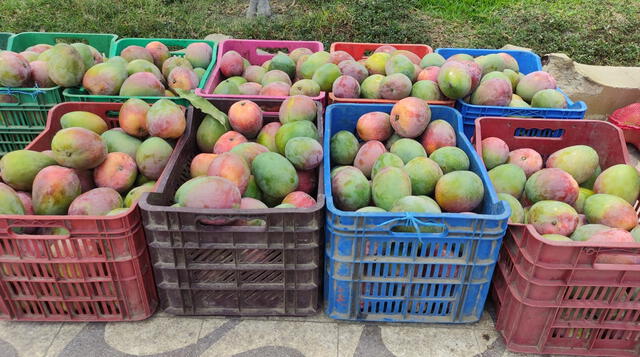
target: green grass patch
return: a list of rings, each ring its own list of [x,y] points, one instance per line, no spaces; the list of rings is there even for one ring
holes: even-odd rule
[[[618,65],[640,65],[640,2],[624,0],[556,0],[542,1],[520,0],[393,0],[270,0],[274,17],[248,19],[243,16],[249,1],[225,0],[4,0],[0,2],[0,31],[19,32],[30,31],[85,32],[115,33],[122,37],[202,38],[210,33],[223,33],[238,38],[306,40],[322,41],[328,49],[329,43],[341,41],[366,42],[424,43],[434,47],[459,47],[498,48],[508,43],[531,48],[538,53],[564,52],[579,62],[591,64]]]

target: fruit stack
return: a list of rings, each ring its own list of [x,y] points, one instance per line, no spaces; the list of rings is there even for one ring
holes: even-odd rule
[[[621,131],[611,124],[599,121],[502,118],[479,118],[476,127],[476,147],[488,167],[496,166],[488,172],[496,189],[512,207],[511,222],[505,236],[493,284],[493,295],[498,317],[496,327],[504,336],[508,348],[514,352],[591,355],[637,356],[637,317],[640,312],[640,243],[638,239],[638,216],[636,211],[640,180],[637,170],[628,164],[628,154]],[[540,137],[541,133],[554,135]]]
[[[395,104],[334,104],[327,107],[325,139],[325,189],[327,193],[326,260],[325,299],[329,316],[339,319],[377,321],[451,322],[470,322],[479,319],[483,307],[509,214],[508,204],[499,201],[479,158],[462,132],[462,120],[455,109],[443,106],[429,106],[424,100],[409,97],[400,100]]]
[[[321,234],[324,221],[324,199],[322,181],[317,177],[322,170],[322,107],[308,96],[291,96],[282,103],[279,115],[264,115],[258,104],[248,100],[212,100],[216,107],[229,115],[207,115],[199,110],[195,110],[194,119],[197,129],[187,133],[189,139],[176,149],[178,156],[167,165],[170,175],[159,181],[158,191],[143,198],[140,203],[163,310],[174,314],[255,315],[308,315],[317,311],[321,271]]]

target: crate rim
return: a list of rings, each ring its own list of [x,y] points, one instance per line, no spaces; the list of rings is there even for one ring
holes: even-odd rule
[[[337,42],[332,42],[330,46],[329,53],[334,52],[336,44],[343,45],[355,44],[360,45],[373,46],[377,46],[379,47],[384,45],[388,45],[396,47],[398,46],[402,47],[403,46],[424,46],[427,50],[427,54],[434,53],[434,49],[430,46],[426,44],[416,43],[386,43],[364,42],[351,42],[339,41]]]
[[[463,99],[457,99],[456,102],[459,105],[464,108],[470,108],[477,109],[488,108],[502,110],[510,110],[543,111],[561,111],[565,113],[578,113],[583,112],[587,110],[587,104],[583,101],[572,101],[568,95],[558,87],[555,89],[560,92],[565,98],[567,102],[567,108],[552,108],[532,107],[522,108],[503,106],[495,106],[477,105],[465,102]],[[575,109],[570,107],[575,106]]]
[[[485,195],[489,195],[490,202],[495,205],[503,207],[503,213],[497,214],[441,213],[436,214],[432,213],[426,213],[410,212],[415,218],[472,218],[498,220],[502,220],[507,219],[510,215],[510,209],[505,202],[499,200],[493,188],[488,188],[484,181]],[[331,190],[325,189],[326,202],[328,213],[349,217],[371,217],[386,218],[390,219],[406,217],[406,212],[366,212],[344,211],[337,208],[333,203],[333,196]],[[462,128],[462,120],[461,115],[456,109],[445,106],[435,105],[430,107],[441,108],[452,113],[457,119],[457,126],[456,131],[470,149],[471,153],[478,162],[482,162],[480,158],[469,141],[464,134]],[[327,106],[326,111],[327,116],[337,108],[355,106],[370,107],[371,109],[383,107],[392,108],[393,104],[368,104],[336,103]],[[323,146],[325,151],[325,162],[330,150],[331,127],[325,120],[324,139]],[[331,168],[330,161],[327,161],[324,167],[324,177],[330,177]],[[480,173],[480,177],[488,175],[484,173]],[[331,184],[325,180],[325,186]]]
[[[79,33],[73,32],[52,32],[29,31],[25,32],[16,33],[10,37],[7,46],[7,50],[13,51],[11,46],[16,38],[21,35],[26,34],[37,34],[60,35],[71,35],[81,37],[79,36],[84,36],[103,35],[112,36],[112,46],[116,41],[119,35],[110,33],[87,33],[77,32]],[[109,52],[112,51],[110,47]],[[104,53],[107,54],[109,53]]]

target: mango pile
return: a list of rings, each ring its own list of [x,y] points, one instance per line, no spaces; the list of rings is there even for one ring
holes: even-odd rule
[[[530,108],[567,108],[567,102],[565,96],[558,90],[555,78],[547,72],[537,71],[525,75],[519,72],[519,66],[516,60],[511,55],[502,52],[477,57],[473,57],[467,54],[458,54],[450,57],[446,60],[437,54],[430,54],[424,57],[430,65],[424,69],[433,72],[442,91],[446,97],[453,99],[461,99],[473,105],[500,106]]]
[[[192,43],[183,50],[184,57],[172,56],[167,46],[158,41],[153,41],[144,46],[129,46],[122,50],[121,54],[108,59],[91,46],[81,43],[66,44],[60,43],[53,46],[46,44],[35,45],[20,53],[9,51],[0,51],[0,86],[9,87],[33,87],[48,88],[58,85],[64,87],[83,86],[89,94],[97,95],[144,96],[175,96],[175,89],[192,90],[196,88],[212,59],[212,48],[205,42]],[[5,101],[10,102],[15,98],[6,96]]]
[[[304,95],[291,96],[281,104],[278,121],[266,123],[261,108],[254,102],[247,100],[237,101],[228,110],[228,124],[232,130],[228,130],[225,124],[209,115],[204,118],[197,131],[196,140],[201,153],[195,156],[190,164],[190,174],[192,178],[181,185],[175,194],[175,207],[226,209],[311,208],[317,204],[313,196],[317,191],[318,167],[322,164],[323,152],[315,122],[318,114],[316,102]],[[216,221],[211,224],[258,225],[266,224],[263,220],[241,221]]]
[[[173,151],[171,139],[179,138],[184,132],[186,125],[184,110],[173,102],[165,99],[160,100],[152,105],[138,99],[131,99],[122,105],[118,120],[121,127],[110,129],[101,117],[93,113],[82,111],[75,111],[64,114],[60,120],[62,129],[55,133],[51,142],[51,150],[40,152],[29,150],[19,150],[8,153],[0,161],[0,174],[4,183],[0,183],[0,214],[31,215],[78,215],[99,216],[120,214],[136,203],[142,193],[151,191],[166,165]]]
[[[640,193],[640,176],[634,167],[624,164],[614,165],[603,170],[599,164],[599,155],[592,147],[585,145],[575,145],[564,148],[553,153],[544,161],[538,152],[530,148],[523,148],[510,151],[507,144],[496,136],[482,139],[482,157],[493,185],[498,193],[499,198],[509,203],[512,211],[509,222],[532,224],[536,231],[547,239],[556,241],[606,243],[629,242],[640,242],[640,226],[638,226],[638,216],[634,207]]]
[[[358,119],[356,129],[357,136],[352,132],[344,130],[335,133],[330,141],[331,169],[331,185],[334,205],[340,210],[362,212],[414,212],[427,213],[458,212],[473,213],[482,203],[485,192],[481,179],[476,173],[469,171],[470,159],[462,149],[458,148],[455,129],[445,120],[431,120],[431,111],[427,103],[419,98],[409,97],[400,100],[394,105],[390,114],[379,112],[366,113]]]

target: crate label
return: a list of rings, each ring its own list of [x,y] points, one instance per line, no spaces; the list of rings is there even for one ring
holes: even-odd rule
[[[558,138],[563,136],[565,129],[555,129],[547,128],[543,129],[537,128],[516,128],[514,132],[514,137],[545,137]]]

